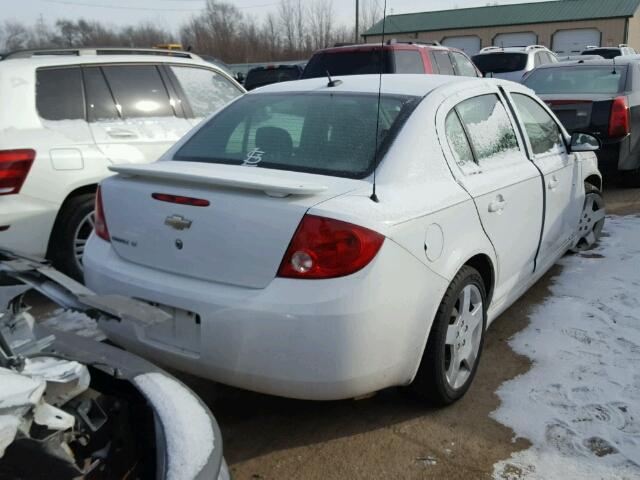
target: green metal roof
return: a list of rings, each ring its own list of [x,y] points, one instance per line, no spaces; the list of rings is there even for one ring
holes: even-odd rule
[[[527,24],[611,18],[630,17],[634,15],[640,4],[640,0],[556,0],[550,1],[479,7],[386,16],[385,34],[392,34],[427,31]],[[382,31],[382,20],[362,34],[365,35],[380,35]]]

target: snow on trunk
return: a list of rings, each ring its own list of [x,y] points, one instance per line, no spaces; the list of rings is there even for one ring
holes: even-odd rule
[[[147,373],[135,377],[134,382],[154,406],[162,424],[167,442],[168,464],[167,480],[190,480],[196,477],[201,470],[206,465],[213,450],[215,440],[213,430],[209,416],[196,397],[177,381],[161,373]]]
[[[510,344],[515,351],[531,358],[534,364],[529,372],[503,384],[498,391],[503,404],[492,414],[495,419],[512,428],[517,436],[529,439],[534,446],[494,465],[494,479],[552,480],[557,479],[640,479],[640,327],[640,218],[635,217],[609,217],[606,229],[608,234],[597,249],[580,255],[567,255],[560,263],[564,269],[553,281],[550,297],[532,313],[529,326],[510,340]]]

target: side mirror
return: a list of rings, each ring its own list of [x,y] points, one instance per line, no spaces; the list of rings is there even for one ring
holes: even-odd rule
[[[601,143],[599,139],[589,134],[578,132],[572,133],[570,147],[571,152],[594,152],[600,150],[601,146]]]

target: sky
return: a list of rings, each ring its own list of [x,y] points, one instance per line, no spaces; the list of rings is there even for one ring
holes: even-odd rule
[[[202,10],[207,0],[0,0],[0,8],[2,19],[17,20],[27,23],[33,23],[40,15],[51,24],[60,18],[75,19],[82,18],[100,21],[116,25],[134,24],[143,21],[151,21],[171,31],[176,31],[179,25]],[[489,0],[387,0],[387,12],[397,14],[433,10],[482,6],[487,5]],[[259,18],[276,9],[278,0],[224,0],[235,5],[244,12]],[[341,23],[351,22],[354,16],[355,0],[333,0],[333,7],[337,17]],[[522,3],[526,0],[491,0],[492,4]],[[377,1],[382,5],[384,0],[371,0]],[[301,0],[309,3],[313,0]]]

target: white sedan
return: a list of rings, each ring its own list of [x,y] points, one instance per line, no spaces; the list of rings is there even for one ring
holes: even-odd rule
[[[119,174],[104,181],[97,199],[96,231],[88,243],[85,265],[88,287],[102,294],[123,294],[155,304],[170,313],[173,321],[146,329],[127,321],[104,327],[113,342],[172,367],[242,388],[293,398],[324,400],[356,397],[388,387],[408,385],[435,403],[448,404],[460,398],[469,387],[477,369],[487,326],[521,295],[569,249],[587,249],[597,241],[605,219],[596,159],[597,139],[581,133],[570,138],[554,115],[528,88],[506,81],[429,75],[387,75],[346,77],[337,80],[315,79],[272,85],[239,98],[194,130],[154,164],[112,167]]]

